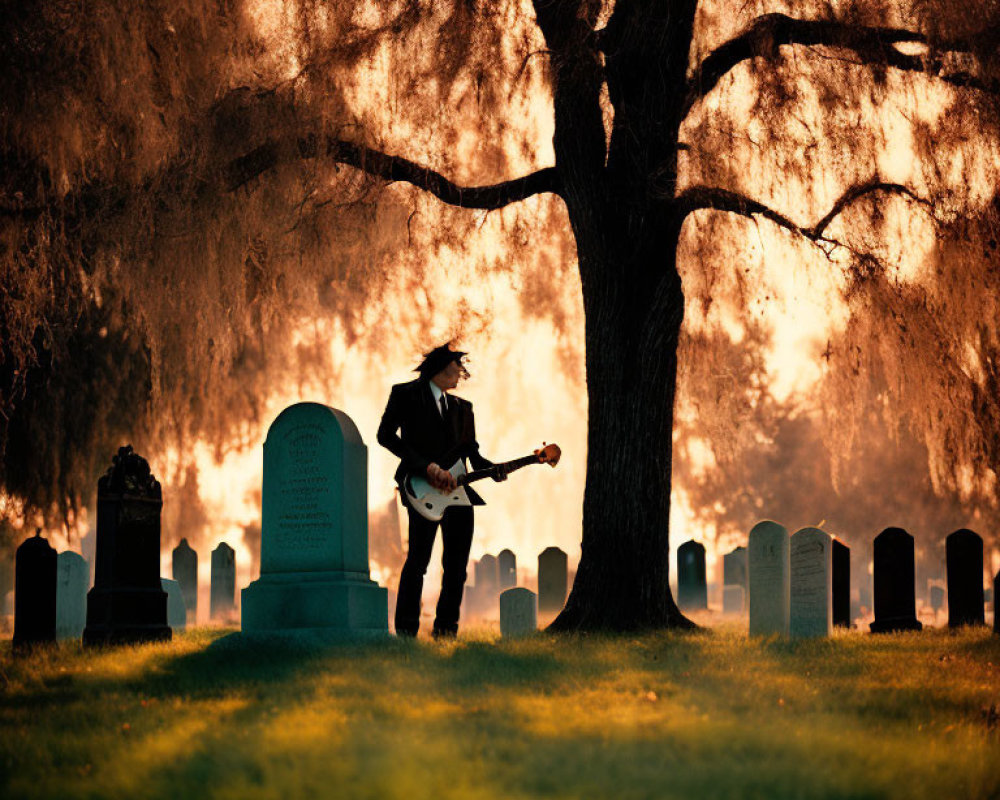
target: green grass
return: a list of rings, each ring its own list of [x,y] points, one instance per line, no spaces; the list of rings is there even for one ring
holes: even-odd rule
[[[846,633],[824,641],[752,640],[729,628],[694,634],[555,638],[544,635],[518,642],[497,641],[489,631],[473,632],[453,643],[399,642],[311,649],[238,645],[221,630],[194,630],[167,644],[84,652],[69,643],[29,658],[11,657],[9,640],[0,645],[0,796],[70,798],[295,798],[603,798],[820,797],[979,798],[1000,797],[1000,638],[985,630],[876,636]]]

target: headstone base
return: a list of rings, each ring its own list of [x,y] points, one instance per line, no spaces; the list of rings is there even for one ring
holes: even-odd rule
[[[83,634],[83,645],[121,644],[157,641],[169,641],[172,637],[171,628],[166,624],[167,614],[167,594],[162,588],[100,589],[95,587],[88,592],[87,607],[88,622]],[[149,623],[149,619],[162,619],[163,623]]]
[[[895,619],[883,620],[878,620],[870,624],[870,631],[873,633],[885,633],[901,631],[921,631],[923,626],[921,622],[915,618],[910,619],[900,618]]]
[[[249,634],[266,633],[348,636],[388,635],[388,592],[363,573],[329,572],[268,573],[242,590],[242,631]]]

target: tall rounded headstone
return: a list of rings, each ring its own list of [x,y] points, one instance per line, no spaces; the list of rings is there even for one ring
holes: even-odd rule
[[[875,539],[873,545],[874,616],[875,620],[870,626],[872,633],[913,630],[922,630],[922,624],[917,620],[915,610],[915,562],[913,537],[901,528],[891,527],[882,531]]]
[[[482,613],[492,616],[498,614],[499,580],[498,559],[491,554],[485,554],[478,562],[475,567],[476,599]]]
[[[833,626],[849,628],[851,624],[850,577],[850,548],[845,544],[837,539],[832,539],[832,579],[833,583],[832,597]]]
[[[235,613],[235,588],[236,578],[235,551],[226,543],[222,541],[211,554],[210,617],[214,620],[226,620],[232,618]]]
[[[818,637],[829,636],[832,632],[833,619],[832,612],[832,539],[827,533],[817,528],[803,528],[791,536],[789,553],[790,565],[790,635],[794,637]]]
[[[160,517],[162,506],[161,486],[150,472],[148,463],[128,446],[119,449],[112,466],[98,483],[97,558],[95,584],[87,596],[87,624],[83,637],[84,645],[170,640],[171,630],[167,623],[167,598],[160,581]]]
[[[28,539],[18,547],[15,556],[14,624],[13,645],[16,648],[55,641],[57,612],[57,553],[41,535],[41,529],[37,529],[35,536]]]
[[[691,540],[680,545],[677,552],[677,567],[678,605],[681,609],[688,610],[707,609],[707,588],[706,577],[705,548],[701,543]]]
[[[57,614],[56,633],[57,639],[80,639],[86,626],[86,610],[89,579],[89,566],[83,556],[70,550],[57,554]]]
[[[499,603],[501,633],[504,638],[510,638],[527,635],[534,633],[537,629],[537,599],[535,594],[526,588],[509,588],[500,594]]]
[[[182,538],[180,542],[172,551],[172,571],[173,579],[179,584],[186,609],[187,621],[192,624],[197,624],[198,590],[198,554],[189,544],[186,538]]]
[[[559,548],[553,546],[545,549],[538,555],[538,610],[542,613],[561,612],[566,600],[568,585],[568,561],[567,554]]]
[[[723,556],[723,586],[742,586],[745,592],[747,586],[747,550],[744,546],[739,546]]]
[[[509,549],[504,549],[498,555],[499,584],[501,591],[506,589],[515,587],[517,583],[516,555]]]
[[[936,584],[930,586],[928,591],[930,604],[931,608],[935,615],[944,607],[945,599],[945,588]]]
[[[790,626],[790,545],[788,531],[781,525],[772,521],[761,521],[750,531],[748,539],[749,631],[750,635],[788,635]]]
[[[985,624],[985,605],[983,587],[983,541],[979,535],[969,529],[959,529],[946,538],[946,551],[949,627]]]
[[[300,633],[334,637],[388,635],[388,592],[369,578],[367,508],[367,449],[354,422],[345,413],[319,403],[295,404],[284,410],[271,425],[264,446],[260,578],[242,591],[242,629],[251,633]]]

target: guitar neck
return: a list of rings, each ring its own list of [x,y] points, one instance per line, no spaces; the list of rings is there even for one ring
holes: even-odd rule
[[[500,464],[498,464],[493,467],[473,471],[459,477],[458,481],[459,485],[465,485],[488,477],[492,477],[496,468],[499,467],[505,470],[507,474],[534,463],[540,463],[538,456],[534,455],[530,455]]]

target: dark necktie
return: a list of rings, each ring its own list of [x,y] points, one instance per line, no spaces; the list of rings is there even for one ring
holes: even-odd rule
[[[441,410],[442,418],[446,418],[447,410],[446,395],[442,392],[440,399],[440,406]]]

